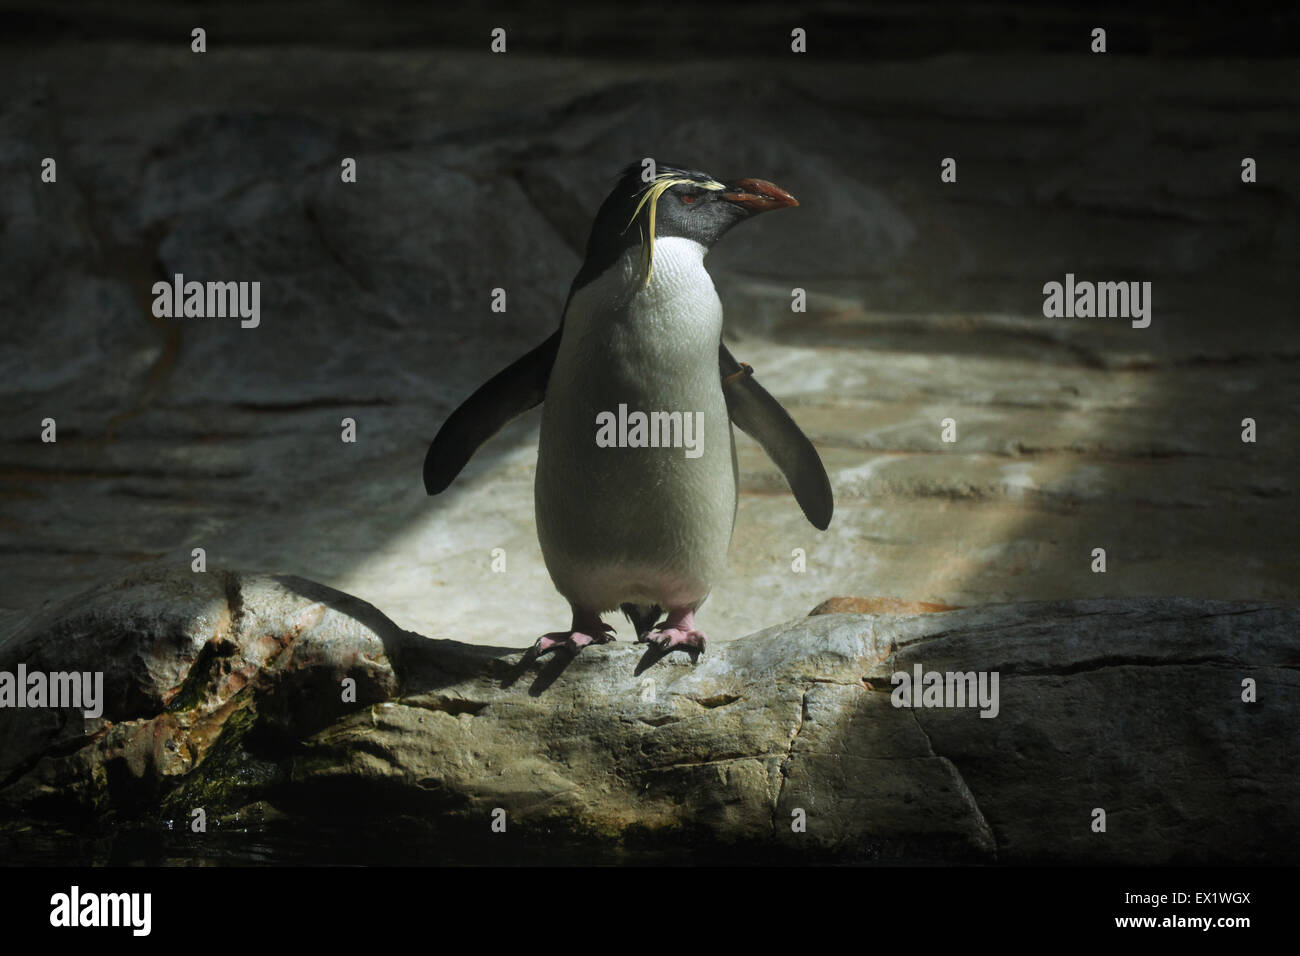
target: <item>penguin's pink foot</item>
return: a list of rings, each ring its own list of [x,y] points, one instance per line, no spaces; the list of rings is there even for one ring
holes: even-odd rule
[[[670,612],[666,620],[638,638],[639,642],[653,644],[665,653],[678,648],[691,652],[701,653],[705,650],[706,638],[704,633],[696,629],[692,609],[678,609]]]
[[[535,645],[537,656],[541,656],[557,648],[563,648],[575,655],[588,645],[609,643],[615,639],[610,635],[614,628],[600,620],[599,616],[593,613],[575,611],[571,631],[563,632],[553,632],[543,635]]]
[[[686,630],[665,627],[648,633],[641,638],[643,642],[653,644],[665,652],[678,648],[689,651],[693,650],[703,653],[706,643],[706,637],[703,632],[696,630]]]

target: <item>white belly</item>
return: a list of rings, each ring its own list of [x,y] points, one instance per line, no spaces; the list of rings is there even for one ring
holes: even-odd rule
[[[576,293],[568,308],[563,335],[544,403],[535,489],[536,520],[543,555],[556,589],[574,604],[593,611],[606,611],[628,602],[674,608],[699,605],[723,569],[735,519],[737,481],[734,442],[719,379],[718,352],[722,320],[721,305],[703,264],[703,247],[685,238],[656,241],[654,276],[648,289],[636,280],[641,250],[633,249],[611,272]],[[698,457],[689,457],[684,447],[597,447],[597,420],[602,411],[618,415],[620,403],[633,411],[703,413]]]

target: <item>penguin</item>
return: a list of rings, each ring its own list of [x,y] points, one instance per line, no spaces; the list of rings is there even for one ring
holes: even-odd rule
[[[792,195],[768,181],[750,178],[722,182],[703,172],[670,165],[629,165],[596,214],[581,268],[572,282],[559,327],[548,339],[482,385],[442,424],[426,455],[422,479],[430,496],[445,490],[480,446],[508,422],[540,403],[543,407],[534,491],[537,532],[550,578],[573,610],[570,629],[544,634],[533,647],[538,655],[560,648],[573,652],[614,639],[602,615],[621,608],[640,641],[666,652],[681,649],[697,659],[707,643],[694,618],[724,568],[737,510],[738,473],[732,423],[756,440],[783,473],[806,518],[821,531],[829,527],[834,501],[826,471],[814,447],[786,411],[722,343],[723,309],[703,259],[714,244],[733,227],[761,213],[799,205]]]

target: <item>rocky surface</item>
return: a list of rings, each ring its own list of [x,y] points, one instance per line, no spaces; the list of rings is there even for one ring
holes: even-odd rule
[[[420,860],[506,851],[473,841],[497,806],[537,860],[564,848],[863,861],[1288,862],[1295,859],[1296,561],[1297,286],[1300,198],[1297,61],[1128,56],[1142,48],[1207,51],[1190,21],[1116,16],[1114,55],[1010,54],[995,41],[1005,11],[984,12],[979,54],[896,59],[773,55],[755,35],[785,26],[779,5],[754,7],[733,59],[647,45],[636,57],[608,42],[620,23],[606,17],[513,24],[509,56],[455,43],[334,0],[319,21],[370,18],[358,44],[410,37],[409,50],[322,47],[288,0],[273,5],[290,32],[256,37],[236,7],[213,3],[210,53],[166,40],[192,15],[173,5],[1,3],[0,19],[63,41],[6,45],[0,80],[0,667],[103,669],[108,709],[96,721],[48,710],[0,710],[0,798],[17,819],[158,830],[204,805],[222,834],[289,821],[308,827],[298,858],[318,858],[327,821],[370,836],[388,820]],[[802,206],[736,231],[710,257],[732,349],[789,408],[822,452],[837,499],[830,531],[814,532],[759,449],[740,435],[742,495],[729,568],[699,618],[711,650],[697,667],[623,643],[564,660],[529,661],[522,649],[568,619],[542,565],[531,511],[538,414],[503,430],[444,496],[427,499],[419,482],[423,450],[443,419],[478,383],[553,330],[595,209],[619,167],[645,155],[781,183]],[[890,707],[888,674],[913,665],[1001,672],[1000,715]],[[262,324],[153,318],[151,284],[174,274],[262,282]],[[1042,287],[1065,276],[1153,282],[1153,323],[1042,317]],[[1046,10],[1016,40],[1024,49],[1067,50],[1076,23]],[[879,17],[869,42],[909,56],[907,11]],[[809,28],[851,38],[847,8],[818,4]],[[341,157],[358,159],[358,183],[339,183]],[[959,160],[957,184],[937,181],[944,156]],[[33,854],[6,823],[0,849]],[[58,159],[58,183],[38,182],[44,156]],[[1238,178],[1245,155],[1259,162],[1258,184]],[[1240,702],[1243,678],[1259,681],[1259,703]],[[1092,808],[1108,810],[1107,834],[1090,830]],[[790,312],[791,289],[807,290],[808,312]],[[341,419],[357,421],[357,443],[340,442]],[[508,290],[508,312],[489,310],[496,287]],[[39,440],[44,418],[57,420],[58,442]],[[1258,442],[1239,440],[1245,417],[1257,420]],[[807,833],[789,832],[794,809],[807,813]],[[940,440],[942,419],[956,420],[957,442]],[[339,698],[344,676],[357,680],[357,700]],[[176,859],[204,855],[181,839]],[[188,570],[201,546],[208,573]]]
[[[209,852],[208,837],[183,834],[194,808],[204,808],[212,831],[255,843],[259,827],[290,818],[308,832],[339,826],[358,838],[398,821],[406,851],[430,863],[479,838],[479,862],[497,858],[512,842],[530,843],[539,859],[612,850],[664,859],[836,860],[849,862],[1156,863],[1291,862],[1300,848],[1299,757],[1292,743],[1300,690],[1300,605],[1170,599],[1043,602],[914,615],[823,613],[783,624],[714,648],[693,667],[681,654],[659,659],[626,642],[539,661],[515,650],[431,639],[400,629],[370,604],[300,578],[250,574],[147,571],[91,591],[46,614],[0,647],[0,669],[103,670],[107,708],[99,720],[48,710],[0,710],[0,800],[7,818],[82,820],[105,826],[177,827],[196,859]],[[890,675],[919,665],[928,671],[994,671],[1000,674],[997,715],[985,720],[976,709],[893,707]],[[330,859],[331,844],[318,839],[301,860]],[[1257,703],[1242,703],[1242,680],[1257,682]],[[508,826],[499,839],[486,837],[498,810]],[[1107,811],[1106,832],[1091,829],[1095,807]],[[341,702],[340,686],[355,679],[356,702]],[[22,856],[22,832],[9,847]]]
[[[1300,598],[1295,489],[1299,385],[1294,317],[1300,192],[1294,60],[1155,60],[1124,56],[962,56],[862,64],[791,58],[681,62],[485,53],[214,46],[201,58],[178,46],[110,42],[5,49],[0,117],[0,635],[87,585],[138,566],[189,567],[192,548],[205,547],[210,568],[261,567],[322,581],[379,605],[402,627],[437,638],[519,648],[568,619],[542,565],[531,511],[537,413],[499,434],[446,495],[428,500],[419,484],[423,450],[443,419],[478,383],[553,330],[592,215],[615,171],[635,156],[659,155],[719,172],[768,176],[796,193],[802,206],[734,232],[710,258],[734,350],[785,403],[822,451],[836,496],[836,519],[824,535],[807,526],[773,466],[741,435],[743,493],[729,568],[700,617],[713,645],[796,615],[835,593],[967,607],[996,602],[1163,595],[1261,601]],[[152,318],[150,284],[175,273],[263,281],[262,324]],[[1111,319],[1043,319],[1041,285],[1065,274],[1154,282],[1155,318],[1145,331]],[[1261,182],[1245,187],[1237,174],[1242,154],[1258,158]],[[940,157],[960,160],[958,184],[938,183]],[[339,183],[340,156],[359,159],[358,183]],[[59,159],[57,185],[35,179],[45,155]],[[808,313],[789,312],[791,288],[808,290]],[[1258,420],[1258,443],[1239,441],[1242,418]],[[508,312],[488,310],[493,288],[509,290]],[[57,419],[58,443],[38,440],[44,417]],[[339,441],[342,418],[357,420],[358,443]],[[1093,548],[1108,549],[1107,574],[1090,571]],[[957,420],[958,442],[939,440],[945,417]]]

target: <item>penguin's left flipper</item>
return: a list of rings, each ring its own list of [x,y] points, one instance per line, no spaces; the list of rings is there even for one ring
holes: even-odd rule
[[[452,413],[437,434],[427,452],[423,468],[423,480],[428,494],[435,495],[446,489],[460,472],[478,448],[512,420],[542,402],[559,347],[561,334],[558,329],[547,340],[486,382]]]
[[[781,404],[754,379],[751,369],[738,362],[724,344],[720,344],[719,363],[724,395],[731,420],[743,431],[758,442],[785,476],[796,499],[807,519],[820,530],[828,528],[833,512],[833,495],[824,466],[815,448]]]

